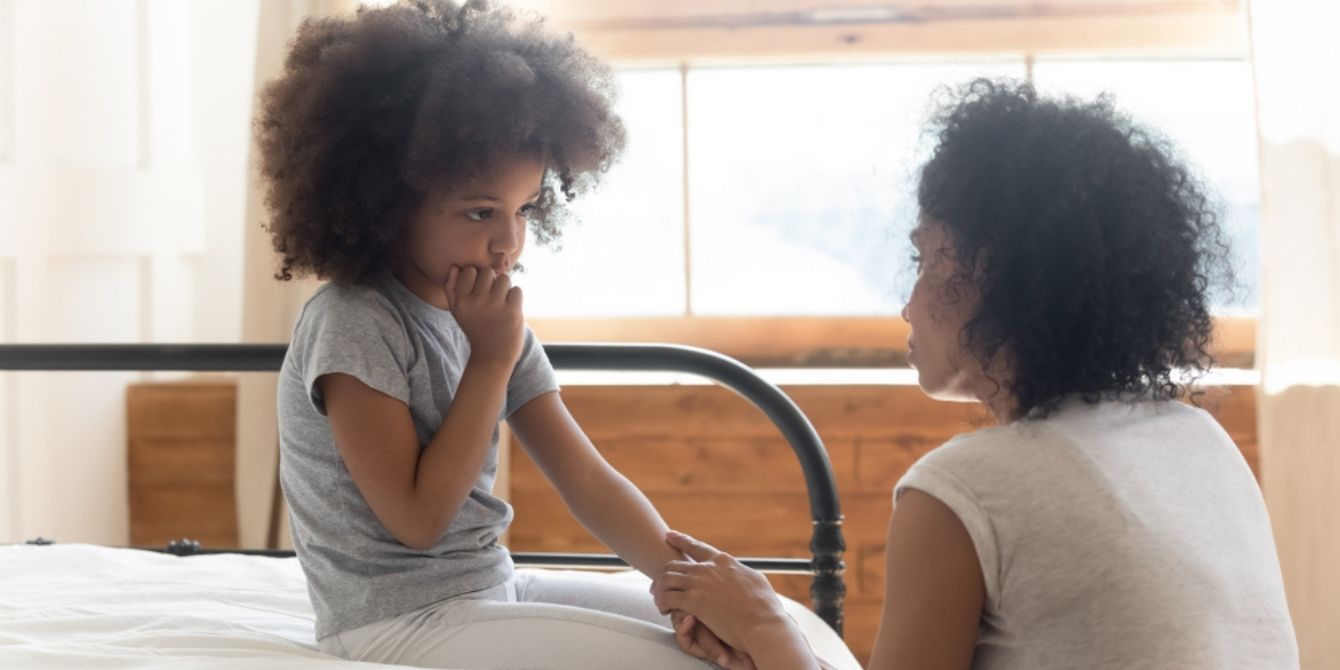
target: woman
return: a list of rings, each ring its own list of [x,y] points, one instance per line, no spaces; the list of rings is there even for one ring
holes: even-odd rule
[[[978,80],[935,117],[938,143],[919,178],[920,220],[912,234],[918,275],[902,317],[911,325],[908,357],[925,392],[936,399],[984,403],[998,425],[957,437],[919,460],[895,487],[896,508],[888,530],[885,603],[870,668],[1296,668],[1298,656],[1270,526],[1259,488],[1233,442],[1205,411],[1177,401],[1194,393],[1189,383],[1211,366],[1208,287],[1226,271],[1227,248],[1206,194],[1158,135],[1134,125],[1105,99],[1092,103],[1040,98],[1030,86]],[[686,536],[671,532],[668,542],[694,560],[669,562],[652,587],[659,607],[689,612],[683,631],[699,620],[743,655],[734,667],[819,668],[764,578],[729,556]]]

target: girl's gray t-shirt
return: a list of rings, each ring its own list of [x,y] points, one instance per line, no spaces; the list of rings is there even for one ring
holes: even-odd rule
[[[399,543],[378,520],[356,486],[339,453],[315,381],[328,373],[347,373],[372,388],[407,404],[422,449],[437,431],[453,399],[471,350],[467,338],[450,313],[422,301],[393,277],[384,277],[367,286],[325,285],[305,305],[297,321],[278,383],[281,484],[289,506],[292,537],[315,609],[317,639],[398,615],[448,598],[502,584],[514,571],[507,550],[497,541],[512,519],[512,507],[492,494],[497,467],[498,432],[495,428],[484,463],[465,502],[435,546],[423,552]],[[509,382],[500,421],[536,397],[559,389],[551,365],[533,333],[527,328],[521,354]]]

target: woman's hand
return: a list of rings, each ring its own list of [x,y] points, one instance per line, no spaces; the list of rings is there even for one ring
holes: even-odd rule
[[[682,650],[693,656],[711,661],[725,670],[757,670],[749,656],[726,645],[715,634],[692,615],[677,610],[672,612],[672,620],[676,639]]]
[[[470,360],[504,365],[510,370],[519,357],[524,339],[521,288],[512,286],[509,275],[496,273],[490,268],[454,267],[450,270],[444,289],[452,314],[469,340],[471,351]]]
[[[745,566],[733,557],[691,537],[672,531],[667,536],[667,542],[694,561],[671,561],[653,582],[652,590],[657,606],[664,612],[679,610],[691,615],[711,630],[720,640],[733,649],[753,657],[758,644],[774,634],[791,635],[795,624],[785,612],[770,584],[762,574]]]

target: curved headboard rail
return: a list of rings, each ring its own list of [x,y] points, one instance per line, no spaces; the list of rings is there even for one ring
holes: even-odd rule
[[[845,595],[842,520],[837,489],[827,452],[809,420],[781,390],[735,359],[702,348],[665,344],[562,344],[545,344],[545,350],[555,369],[574,370],[680,372],[708,378],[738,393],[762,411],[787,440],[801,465],[808,492],[813,528],[811,544],[813,559],[743,559],[746,564],[769,571],[813,574],[811,593],[815,612],[841,635]],[[281,368],[287,344],[0,344],[0,371],[181,371],[276,372]],[[578,567],[612,567],[624,565],[617,557],[591,554],[514,553],[514,559],[518,564]],[[292,552],[268,550],[201,549],[197,543],[187,540],[172,543],[167,550],[181,555],[238,552],[291,557]]]

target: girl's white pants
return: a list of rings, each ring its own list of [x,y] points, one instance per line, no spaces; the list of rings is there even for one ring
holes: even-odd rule
[[[567,670],[703,670],[716,667],[681,652],[674,639],[669,617],[659,614],[643,581],[622,581],[607,575],[546,570],[517,570],[512,580],[492,588],[456,597],[395,617],[332,635],[319,641],[321,651],[351,660],[436,668]]]

